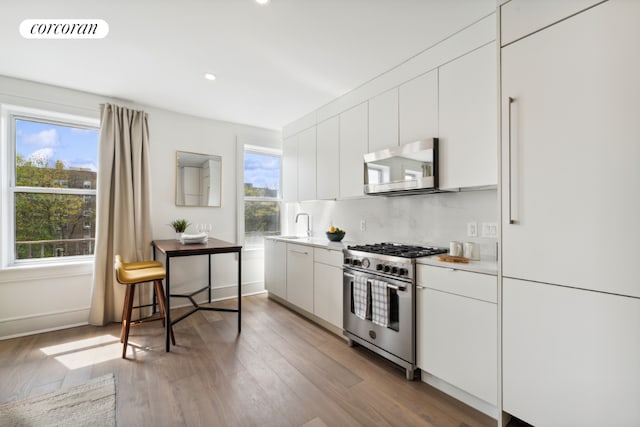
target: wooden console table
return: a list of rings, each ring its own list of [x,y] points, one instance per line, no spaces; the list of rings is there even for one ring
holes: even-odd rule
[[[208,243],[196,244],[182,244],[177,240],[152,240],[153,254],[154,261],[156,258],[156,250],[158,250],[166,256],[165,266],[166,270],[166,283],[165,287],[166,301],[166,320],[165,325],[166,351],[170,352],[170,327],[174,325],[199,310],[234,312],[238,312],[238,333],[241,333],[241,254],[242,246],[209,237]],[[222,253],[237,253],[238,257],[238,273],[237,277],[238,287],[238,296],[237,309],[221,308],[201,306],[194,300],[193,296],[208,289],[208,301],[210,304],[212,298],[211,289],[211,255],[220,254]],[[195,255],[208,255],[208,284],[204,287],[187,294],[171,294],[170,287],[170,260],[174,257],[194,256]],[[170,303],[172,295],[174,297],[188,298],[195,308],[173,320],[171,318]]]

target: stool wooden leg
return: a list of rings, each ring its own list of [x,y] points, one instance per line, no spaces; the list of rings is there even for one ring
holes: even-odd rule
[[[128,297],[125,302],[125,309],[127,312],[124,328],[124,337],[122,358],[126,360],[126,353],[128,342],[128,338],[131,324],[132,310],[134,303],[135,288],[135,284],[128,284],[127,287],[127,295]]]
[[[124,342],[124,338],[127,321],[127,304],[129,299],[129,295],[131,291],[131,286],[126,284],[126,288],[124,302],[124,306],[122,312],[121,328],[120,341],[122,343]]]
[[[164,292],[163,286],[161,280],[154,280],[154,289],[159,306],[162,319],[163,326],[165,325],[166,317],[166,308]],[[175,339],[172,325],[170,328],[170,333],[172,344],[175,345]]]

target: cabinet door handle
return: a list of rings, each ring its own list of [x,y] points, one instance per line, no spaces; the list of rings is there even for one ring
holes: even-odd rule
[[[508,159],[507,163],[508,175],[508,218],[509,224],[517,224],[518,222],[513,218],[512,213],[512,105],[516,100],[512,97],[508,97]]]
[[[304,251],[300,251],[291,249],[289,251],[294,253],[304,255],[308,255],[308,252]]]

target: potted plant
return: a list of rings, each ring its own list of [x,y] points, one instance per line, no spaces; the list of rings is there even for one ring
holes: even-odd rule
[[[169,224],[174,230],[176,233],[176,238],[180,240],[180,235],[185,232],[186,228],[191,224],[185,219],[176,219]]]

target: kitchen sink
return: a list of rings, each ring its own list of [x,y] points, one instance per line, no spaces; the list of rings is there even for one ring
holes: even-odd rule
[[[292,240],[303,239],[307,239],[307,236],[284,236],[280,235],[282,236],[273,236],[283,239]]]

